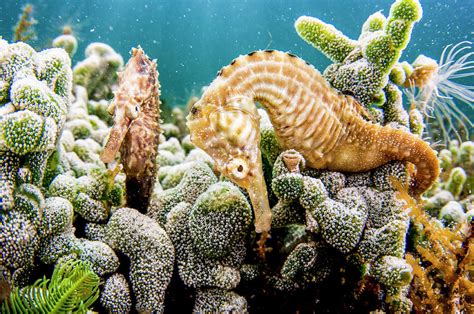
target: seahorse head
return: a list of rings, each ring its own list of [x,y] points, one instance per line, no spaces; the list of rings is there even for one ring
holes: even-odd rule
[[[111,130],[108,141],[101,155],[101,160],[105,163],[109,163],[113,161],[123,141],[132,122],[142,117],[146,108],[144,108],[150,98],[156,96],[157,80],[156,61],[151,61],[140,47],[132,49],[132,55],[123,72],[118,72],[118,81],[119,87],[115,94],[115,96],[108,109],[109,114],[113,115],[114,124]]]
[[[248,191],[254,209],[256,232],[269,231],[271,222],[271,212],[269,207],[266,188],[263,176],[261,156],[259,146],[260,139],[259,120],[257,109],[252,99],[244,96],[224,96],[215,90],[211,86],[196,104],[192,108],[187,118],[187,125],[190,130],[191,139],[194,144],[205,151],[214,159],[217,170],[236,184]]]

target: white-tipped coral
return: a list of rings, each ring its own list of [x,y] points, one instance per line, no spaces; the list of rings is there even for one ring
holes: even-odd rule
[[[66,113],[70,103],[72,80],[69,56],[61,49],[50,49],[37,53],[29,46],[23,43],[8,44],[5,40],[0,40],[0,59],[2,63],[0,70],[0,84],[1,88],[0,105],[0,168],[0,195],[2,210],[11,209],[13,205],[12,198],[12,191],[15,184],[15,177],[21,166],[27,168],[26,172],[32,172],[28,180],[35,184],[41,184],[46,166],[47,160],[54,148],[58,136],[66,118]]]
[[[75,65],[73,71],[74,83],[86,87],[89,97],[94,99],[111,98],[112,94],[111,86],[117,81],[117,70],[123,66],[123,58],[108,45],[101,43],[92,43],[87,46],[85,53],[86,59]]]
[[[110,313],[117,314],[130,312],[132,307],[132,303],[131,298],[129,284],[124,276],[121,274],[114,274],[106,280],[101,294],[100,300],[100,304]]]
[[[247,303],[244,297],[240,296],[234,292],[230,291],[223,290],[215,288],[208,289],[199,289],[196,298],[195,304],[193,309],[193,313],[247,313]]]
[[[73,35],[69,34],[64,34],[55,38],[52,43],[53,47],[63,48],[69,55],[72,59],[77,50],[78,45],[77,40]]]
[[[173,270],[174,260],[174,247],[165,231],[152,219],[131,208],[120,208],[111,217],[108,223],[107,238],[107,242],[115,249],[128,256],[130,260],[130,270],[129,277],[132,285],[132,289],[136,299],[135,309],[138,311],[150,311],[163,312],[164,308],[164,300],[166,288],[170,281]]]
[[[164,191],[152,198],[149,206],[147,215],[148,215],[164,225],[167,213],[176,205],[181,202],[186,202],[193,204],[199,196],[201,194],[207,190],[213,183],[217,182],[217,178],[207,164],[202,162],[198,163],[195,163],[183,176],[177,185]]]
[[[224,289],[234,289],[240,281],[239,267],[245,255],[244,240],[251,224],[251,209],[248,202],[236,186],[228,182],[221,182],[213,185],[197,199],[193,206],[187,203],[180,203],[171,210],[167,216],[166,229],[175,246],[179,274],[182,281],[187,285],[193,287],[218,287]]]

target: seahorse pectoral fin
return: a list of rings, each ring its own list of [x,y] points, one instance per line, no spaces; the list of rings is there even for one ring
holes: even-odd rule
[[[271,227],[272,214],[269,203],[268,198],[266,185],[264,181],[263,172],[260,168],[260,175],[255,176],[255,179],[251,181],[247,189],[252,205],[254,213],[255,219],[255,228],[257,233],[266,232],[270,231]]]
[[[122,119],[119,123],[115,123],[110,132],[109,138],[100,156],[101,161],[105,163],[111,163],[114,159],[121,146],[122,142],[126,135],[130,125],[130,119]]]

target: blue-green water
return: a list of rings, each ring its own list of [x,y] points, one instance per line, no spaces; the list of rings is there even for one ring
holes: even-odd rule
[[[327,58],[300,39],[294,29],[293,23],[300,15],[310,15],[331,23],[350,37],[357,39],[363,23],[370,14],[380,10],[387,16],[393,0],[241,0],[237,1],[223,0],[101,0],[93,1],[35,0],[30,2],[35,6],[34,16],[38,21],[36,28],[39,38],[31,43],[36,48],[47,48],[54,37],[60,34],[63,25],[71,25],[79,41],[79,48],[73,62],[84,59],[83,51],[88,44],[95,41],[105,42],[121,53],[126,61],[130,47],[141,45],[150,57],[158,59],[163,98],[183,103],[189,95],[200,90],[202,86],[210,83],[218,70],[237,56],[254,50],[268,48],[289,51],[312,63],[322,72],[329,63]],[[438,59],[444,46],[466,40],[474,40],[474,0],[447,0],[443,1],[425,0],[422,4],[424,13],[421,21],[415,25],[411,42],[403,54],[402,60],[412,61],[420,53]],[[25,1],[1,0],[0,5],[0,35],[11,41],[13,27]]]

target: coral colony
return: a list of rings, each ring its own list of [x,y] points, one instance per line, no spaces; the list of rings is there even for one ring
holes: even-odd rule
[[[134,48],[125,67],[122,57],[105,43],[89,43],[84,58],[72,67],[70,58],[78,48],[73,34],[62,34],[51,43],[56,47],[37,52],[24,42],[32,37],[31,8],[25,7],[13,44],[0,38],[0,312],[144,312],[246,312],[250,311],[317,312],[373,311],[398,312],[470,312],[474,299],[472,272],[474,245],[472,234],[474,171],[474,142],[458,140],[453,120],[468,128],[473,123],[459,112],[453,99],[472,103],[472,87],[458,85],[451,79],[470,74],[469,43],[449,48],[439,63],[422,55],[411,64],[398,60],[423,12],[418,0],[396,0],[386,18],[380,11],[368,17],[357,40],[350,39],[331,25],[312,17],[301,16],[295,23],[296,33],[334,62],[322,72],[292,54],[266,49],[239,56],[221,70],[200,98],[189,100],[189,113],[174,107],[172,123],[161,123],[157,64],[140,48]],[[437,110],[438,123],[446,126],[446,148],[436,153],[424,139],[437,135],[424,124],[429,110]],[[409,112],[403,108],[403,91],[407,92]],[[437,91],[454,97],[443,101]]]

